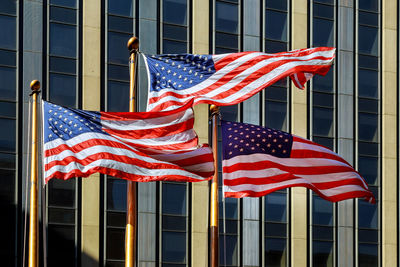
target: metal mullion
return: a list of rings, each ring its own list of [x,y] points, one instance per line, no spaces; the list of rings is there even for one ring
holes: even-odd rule
[[[112,17],[116,17],[128,19],[132,19],[132,20],[134,19],[132,15],[132,17],[118,14],[108,13],[106,15],[107,17],[111,16]]]
[[[57,24],[71,26],[77,27],[79,25],[77,24],[76,24],[65,22],[56,21],[52,20],[49,18],[49,23],[52,24],[50,23]]]
[[[17,69],[17,66],[13,65],[5,65],[0,63],[0,67],[10,68]]]

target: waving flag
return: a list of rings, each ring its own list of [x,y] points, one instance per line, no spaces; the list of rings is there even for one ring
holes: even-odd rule
[[[368,189],[367,185],[361,176],[342,158],[331,150],[303,138],[284,132],[264,127],[242,123],[221,121],[223,153],[223,178],[225,197],[259,197],[280,189],[297,186],[302,186],[311,189],[324,199],[335,202],[351,198],[362,197],[371,202],[375,202],[374,196]]]
[[[194,99],[194,104],[207,103],[222,106],[237,104],[249,98],[263,89],[284,78],[290,76],[297,87],[303,88],[305,83],[315,74],[325,75],[329,70],[335,55],[335,48],[319,47],[272,54],[257,52],[246,52],[216,55],[193,55],[189,54],[175,55],[161,55],[145,56],[148,72],[149,89],[147,111],[154,111],[171,110],[179,107]]]
[[[94,112],[62,107],[43,101],[43,132],[44,178],[46,182],[51,178],[66,179],[74,177],[86,177],[97,172],[117,177],[140,182],[165,180],[176,181],[194,182],[208,180],[214,173],[212,150],[207,146],[198,147],[198,138],[193,129],[194,117],[191,103],[175,111],[131,113],[127,112]]]

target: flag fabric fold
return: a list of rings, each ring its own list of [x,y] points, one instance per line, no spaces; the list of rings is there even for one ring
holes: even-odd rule
[[[305,187],[311,189],[324,199],[334,202],[357,197],[363,198],[374,204],[375,199],[364,180],[357,171],[341,157],[327,148],[306,139],[279,130],[244,123],[221,121],[222,135],[222,154],[223,182],[225,197],[259,197],[281,189],[298,186]]]
[[[286,77],[290,77],[296,86],[302,89],[305,83],[316,74],[325,75],[329,70],[335,55],[335,48],[325,47],[316,47],[272,54],[257,52],[245,52],[216,55],[199,55],[185,54],[163,55],[144,55],[148,73],[148,96],[147,111],[154,111],[171,110],[186,104],[193,99],[195,105],[201,103],[214,104],[220,106],[233,105],[241,102],[249,98],[263,89]]]
[[[46,182],[51,178],[66,179],[77,177],[86,177],[97,172],[138,182],[157,181],[172,181],[195,182],[211,179],[214,171],[212,150],[206,145],[198,146],[198,138],[193,128],[194,122],[194,114],[190,103],[174,111],[156,112],[95,112],[63,107],[44,101],[42,105],[43,121],[43,152],[44,178]]]

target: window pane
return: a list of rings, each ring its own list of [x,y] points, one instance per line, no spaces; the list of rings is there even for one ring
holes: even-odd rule
[[[331,19],[334,19],[334,10],[333,6],[328,5],[318,4],[314,3],[313,8],[313,15],[319,17]]]
[[[0,91],[1,99],[10,100],[15,100],[16,96],[16,68],[0,67],[0,82],[1,80],[0,87]]]
[[[236,220],[229,220],[225,219],[225,233],[230,234],[237,234],[238,232],[238,221]],[[223,219],[219,219],[219,231],[222,232],[223,232],[224,227],[224,223]],[[223,218],[223,216],[220,216],[220,218]]]
[[[312,198],[313,211],[313,215],[312,218],[313,222],[312,223],[316,225],[333,225],[333,203],[325,200],[319,197],[314,195]]]
[[[75,59],[71,59],[55,57],[50,57],[49,63],[50,67],[50,71],[57,72],[72,74],[76,74],[76,61]]]
[[[70,209],[54,208],[50,208],[49,206],[48,211],[48,219],[49,223],[59,223],[70,224],[74,224],[75,220],[75,210]]]
[[[266,126],[279,130],[286,130],[287,128],[287,103],[283,102],[266,101],[265,113],[266,121]]]
[[[285,11],[287,11],[287,1],[283,0],[281,1],[271,0],[267,0],[266,3],[266,7],[268,8],[277,9]]]
[[[110,81],[108,82],[107,95],[107,110],[110,111],[121,112],[125,111],[129,111],[129,83],[127,82],[119,82]]]
[[[378,100],[370,99],[365,99],[359,98],[358,101],[358,110],[361,112],[376,113],[377,115],[378,111]]]
[[[314,136],[313,137],[313,142],[317,143],[328,148],[332,150],[334,149],[333,140],[333,138],[326,137]]]
[[[187,52],[187,43],[185,42],[174,41],[170,40],[165,40],[164,38],[163,43],[163,53],[171,54],[176,53],[183,53]]]
[[[133,15],[133,1],[131,0],[109,0],[108,3],[108,13],[119,15],[128,16],[132,17]]]
[[[0,170],[0,197],[3,201],[2,205],[7,204],[5,205],[15,204],[16,202],[15,178],[15,171],[13,170]],[[8,214],[7,217],[9,216]]]
[[[287,41],[287,13],[269,10],[266,11],[265,20],[266,38],[276,40],[283,41]]]
[[[265,241],[265,266],[282,266],[282,267],[286,266],[286,263],[287,243],[286,239],[276,238],[266,238]]]
[[[358,57],[358,63],[360,68],[366,68],[378,70],[378,57],[374,56],[363,55],[359,54]]]
[[[332,137],[333,135],[333,109],[322,108],[314,107],[313,110],[313,134],[315,135]]]
[[[359,112],[358,125],[359,129],[358,133],[359,137],[360,140],[367,141],[377,142],[378,140],[378,116],[377,114],[373,114],[363,113]]]
[[[12,51],[0,50],[0,65],[13,66],[17,65],[16,64],[16,52]]]
[[[287,224],[285,223],[265,223],[265,235],[269,237],[286,237],[287,235]]]
[[[163,215],[163,217],[162,226],[164,230],[182,231],[186,231],[186,217],[178,216],[171,216]]]
[[[359,230],[358,235],[359,242],[377,243],[379,242],[378,231],[376,230]]]
[[[48,247],[48,266],[60,266],[62,267],[75,266],[75,233],[74,226],[57,225],[53,225],[49,224],[48,227]]]
[[[125,227],[126,225],[126,213],[124,212],[115,212],[107,211],[107,226],[120,227]],[[126,187],[125,190],[123,191],[126,191]]]
[[[75,107],[76,103],[76,77],[74,76],[58,74],[51,73],[50,76],[49,90],[50,100],[54,103],[70,107]]]
[[[129,34],[125,34],[112,32],[108,32],[108,58],[109,62],[123,64],[128,64],[129,56],[129,52],[126,46],[127,41],[132,36]]]
[[[359,38],[358,45],[359,53],[362,53],[370,55],[378,56],[378,28],[368,27],[360,25],[358,30]]]
[[[288,221],[287,220],[287,203],[286,194],[276,193],[272,193],[265,196],[265,221],[284,222]]]
[[[2,16],[0,16],[0,26],[1,24],[0,31],[0,37],[1,35],[0,42],[0,47],[3,48],[11,49],[15,50],[16,48],[16,17]]]
[[[220,239],[219,246],[219,261],[221,265],[238,265],[238,260],[237,262],[238,254],[238,250],[237,237],[236,235],[230,236],[232,235],[219,235],[219,241]],[[224,252],[224,244],[226,244],[226,249]],[[225,252],[226,254],[226,264],[225,261]]]
[[[313,104],[316,106],[326,107],[330,108],[329,107],[333,108],[333,94],[328,94],[313,92]]]
[[[186,184],[177,184],[163,183],[162,188],[163,193],[162,200],[162,212],[168,214],[173,214],[186,215]]]
[[[231,105],[229,106],[224,106],[220,107],[220,111],[222,116],[225,120],[232,121],[237,121],[238,105]]]
[[[108,77],[109,79],[125,81],[129,82],[129,68],[128,66],[124,66],[108,64]]]
[[[371,70],[359,69],[358,76],[358,90],[359,96],[363,97],[376,98],[378,97],[378,72],[374,70]]]
[[[108,16],[108,29],[111,30],[122,32],[125,32],[131,34],[133,31],[133,20],[130,18],[121,17],[111,16],[112,15]]]
[[[314,18],[313,21],[313,46],[333,46],[333,34],[334,32],[333,21],[329,20]]]
[[[76,57],[76,26],[66,25],[55,23],[50,23],[50,55],[56,55],[70,57]]]
[[[63,6],[68,7],[76,7],[76,0],[50,0],[50,2],[51,4]]]
[[[329,226],[313,226],[312,231],[314,240],[323,240],[332,241],[333,239],[333,228]]]
[[[107,228],[107,243],[106,241],[107,246],[106,251],[107,255],[107,259],[122,260],[125,258],[125,255],[123,247],[125,242],[125,229],[117,229]]]
[[[50,20],[52,21],[63,22],[71,24],[76,24],[76,10],[66,9],[67,8],[54,7],[50,7]]]
[[[216,2],[216,16],[215,20],[216,30],[221,31],[237,34],[238,32],[238,6],[234,4],[230,4],[222,2]]]
[[[181,25],[187,25],[187,0],[163,0],[163,21],[166,22]]]
[[[313,263],[313,267],[329,267],[333,266],[333,242],[328,242],[314,241],[313,244],[313,260],[312,258]]]
[[[15,169],[16,167],[16,155],[13,153],[0,153],[0,168],[9,169]],[[8,173],[8,170],[0,170],[0,176],[3,172]]]
[[[110,210],[126,211],[126,203],[127,199],[126,192],[127,191],[126,186],[126,181],[121,179],[112,179],[108,178],[107,181],[107,209]]]
[[[225,218],[228,219],[237,219],[238,217],[238,203],[237,199],[233,198],[225,198]],[[222,191],[220,188],[219,193],[219,217],[222,218],[223,218],[223,214],[222,197]]]
[[[367,157],[359,156],[358,161],[358,170],[363,177],[369,185],[377,185],[378,167],[378,158],[374,157]]]
[[[313,80],[313,91],[326,92],[333,92],[333,67],[331,67],[327,74],[324,76],[319,75],[315,75],[312,80]]]
[[[359,11],[359,23],[361,24],[374,26],[378,26],[378,21],[379,17],[378,14],[374,13],[364,12]]]
[[[287,101],[287,88],[285,87],[279,87],[271,86],[266,89],[265,92],[266,99],[270,100]],[[286,84],[286,79],[285,82]]]
[[[238,36],[236,35],[217,32],[215,35],[216,40],[215,41],[216,46],[223,47],[225,47],[233,49],[237,49],[238,45]]]
[[[370,11],[378,11],[378,1],[376,0],[361,0],[363,1],[359,1],[359,9]]]
[[[178,41],[183,41],[183,42],[187,41],[187,28],[185,27],[163,24],[163,37],[169,39],[177,40]]]
[[[6,119],[0,118],[0,125],[2,129],[8,129],[6,130],[0,131],[0,151],[9,152],[15,152],[16,148],[16,121],[13,119]]]
[[[378,149],[379,145],[376,143],[371,143],[363,142],[359,141],[358,144],[358,151],[359,155],[377,156],[378,156]]]
[[[272,41],[267,40],[265,43],[265,49],[267,53],[274,53],[283,52],[288,50],[287,48],[287,44],[286,42]]]
[[[359,203],[358,208],[358,216],[359,216],[358,220],[358,224],[360,228],[364,228],[377,229],[378,223],[378,208],[377,204],[371,204],[363,200],[359,200],[358,203]]]
[[[163,231],[162,236],[162,260],[166,262],[186,263],[186,233],[170,232]]]
[[[75,207],[75,184],[76,180],[74,179],[70,179],[65,181],[63,180],[55,179],[51,179],[48,184],[48,206],[52,206]]]
[[[374,267],[378,266],[378,245],[372,244],[359,244],[358,249],[358,258],[359,262],[358,265],[364,267]]]
[[[16,0],[1,0],[0,3],[0,13],[4,13],[9,14],[16,15]]]

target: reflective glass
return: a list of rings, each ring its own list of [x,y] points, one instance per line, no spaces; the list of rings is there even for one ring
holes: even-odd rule
[[[333,46],[334,25],[333,21],[329,20],[314,18],[313,21],[313,46]]]
[[[216,34],[215,32],[215,45],[220,47],[224,47],[233,49],[237,49],[238,47],[238,36],[236,35],[217,32]]]
[[[222,31],[237,34],[238,32],[238,6],[235,4],[231,4],[223,2],[216,2],[216,6],[215,29],[219,31]]]
[[[358,203],[358,224],[359,228],[362,228],[377,229],[378,225],[378,205],[376,204],[371,204],[363,200],[359,200]]]
[[[176,53],[186,53],[187,51],[187,44],[186,42],[182,42],[170,40],[163,39],[163,53],[171,54]]]
[[[75,222],[75,210],[71,209],[66,209],[49,207],[48,210],[48,219],[49,223],[55,223],[74,224]]]
[[[378,140],[378,116],[377,114],[373,114],[363,113],[360,112],[358,118],[358,131],[359,139],[363,141],[368,141],[377,142]]]
[[[359,12],[359,23],[361,24],[374,26],[378,26],[378,21],[379,17],[377,13],[364,12],[360,11]]]
[[[0,87],[0,91],[1,99],[10,100],[15,100],[16,96],[16,68],[0,67],[0,82],[1,80]]]
[[[272,41],[267,40],[265,43],[265,51],[268,53],[276,53],[285,51],[289,50],[287,48],[287,44],[286,42]]]
[[[108,64],[108,72],[107,74],[109,79],[116,80],[125,81],[129,82],[129,68],[128,66],[124,66],[118,65]]]
[[[0,118],[0,125],[2,129],[8,129],[6,130],[0,131],[0,151],[7,152],[15,152],[16,146],[16,123],[15,119],[6,119]]]
[[[331,19],[334,19],[334,7],[329,5],[320,4],[314,3],[313,8],[313,15],[319,17]]]
[[[163,21],[169,23],[181,25],[187,25],[187,0],[163,0]]]
[[[329,136],[329,137],[333,136],[333,109],[314,107],[313,108],[313,135],[325,136]]]
[[[109,179],[111,178],[107,179],[107,209],[110,210],[126,211],[126,181],[121,179]]]
[[[314,2],[322,3],[326,3],[333,4],[334,2],[334,0],[314,0]]]
[[[378,100],[372,99],[365,99],[359,98],[358,101],[358,110],[361,112],[376,113],[377,115],[379,106]]]
[[[13,153],[0,153],[0,168],[11,169],[15,169],[16,167],[16,155]],[[1,174],[3,171],[7,173],[8,171],[3,170],[2,172],[0,169],[0,177],[2,177]],[[5,176],[7,176],[6,174]]]
[[[16,52],[12,51],[0,50],[0,65],[13,66],[17,65],[16,64]]]
[[[1,35],[0,42],[0,48],[3,48],[16,50],[16,17],[4,16],[0,16],[0,26],[1,24],[0,31],[0,37]]]
[[[378,263],[378,245],[374,244],[367,244],[359,243],[358,250],[358,266],[367,267],[374,267],[379,266]]]
[[[50,4],[59,5],[59,6],[72,7],[72,8],[76,7],[76,0],[50,0]]]
[[[285,12],[274,11],[270,10],[266,10],[265,21],[265,30],[266,38],[276,40],[283,41],[287,41],[287,13]]]
[[[361,0],[363,1],[358,1],[359,5],[359,9],[363,10],[372,11],[378,11],[378,5],[379,7],[378,0]]]
[[[333,138],[326,137],[314,136],[313,137],[313,142],[317,143],[328,148],[332,150],[334,149]]]
[[[319,75],[315,75],[312,80],[313,80],[313,91],[328,92],[333,92],[333,67],[331,67],[327,74],[324,76]]]
[[[312,198],[313,215],[312,216],[313,224],[318,225],[333,225],[333,203],[325,200],[319,197],[314,195]]]
[[[77,23],[76,18],[76,10],[68,9],[67,8],[55,7],[51,6],[50,9],[50,20],[53,21],[62,22],[71,24],[75,24]]]
[[[75,231],[74,226],[58,225],[49,224],[47,237],[48,237],[47,245],[48,251],[48,261],[47,259],[48,266],[55,266],[66,267],[75,266],[75,251],[76,253],[75,245]]]
[[[133,1],[131,0],[108,0],[108,13],[113,14],[127,16],[132,17],[133,15]]]
[[[376,157],[369,157],[359,156],[358,161],[358,170],[367,183],[367,184],[371,185],[375,185],[377,184],[378,170],[378,158]]]
[[[363,142],[359,141],[358,144],[358,151],[359,155],[365,155],[374,156],[378,156],[378,149],[379,145],[377,143],[373,143]]]
[[[287,199],[286,194],[276,193],[272,193],[267,195],[266,195],[264,199],[265,203],[265,221],[278,222],[286,222],[287,220]]]
[[[287,1],[285,0],[275,1],[277,0],[267,0],[266,2],[266,6],[267,8],[276,9],[284,11],[287,11]]]
[[[359,96],[364,97],[374,98],[378,98],[378,72],[374,70],[359,69],[358,74],[358,92]]]
[[[237,234],[238,232],[238,221],[236,220],[225,219],[225,233],[230,234]],[[223,232],[224,227],[224,223],[223,219],[220,219],[219,222],[219,228],[220,232]],[[220,216],[220,218],[223,218],[223,216]]]
[[[266,101],[265,113],[266,121],[266,126],[276,129],[281,130],[286,130],[287,128],[287,104],[288,103],[284,102]]]
[[[228,219],[237,219],[238,217],[238,205],[237,207],[238,202],[237,199],[233,198],[226,198],[225,201],[225,218]],[[220,189],[219,194],[220,199],[219,202],[219,214],[220,218],[223,218],[223,214],[222,197],[222,192]]]
[[[50,71],[55,72],[65,73],[72,74],[76,74],[76,61],[75,59],[63,58],[50,56],[49,63]]]
[[[162,212],[166,214],[186,215],[186,184],[177,184],[163,183],[162,188]]]
[[[378,231],[376,230],[361,230],[361,228],[358,232],[358,238],[359,242],[377,243],[379,242]]]
[[[50,23],[50,54],[53,55],[63,56],[75,58],[77,53],[76,42],[76,26],[54,23]]]
[[[15,204],[16,202],[15,177],[15,171],[13,170],[0,170],[0,198],[1,198],[3,202],[2,204],[6,204],[7,205],[11,204]]]
[[[287,88],[285,87],[284,88],[280,87],[271,86],[267,88],[266,87],[265,94],[266,99],[270,100],[287,101]],[[286,85],[286,79],[285,81],[285,85]]]
[[[215,47],[215,54],[233,53],[239,52],[238,51],[238,49],[237,48],[233,49],[227,48]]]
[[[131,34],[133,31],[133,20],[130,18],[120,17],[109,15],[108,18],[108,30],[111,30],[121,32],[125,32]]]
[[[76,76],[66,75],[60,74],[50,73],[49,94],[50,101],[57,104],[66,106],[71,107],[75,107],[76,103]]]
[[[360,68],[366,68],[378,70],[378,57],[374,56],[370,56],[364,55],[359,54],[358,57],[358,64]]]
[[[285,223],[265,223],[265,235],[269,237],[286,237],[287,235],[287,224]]]
[[[121,246],[123,246],[125,242],[125,229],[119,229],[107,228],[107,238],[106,236],[107,240],[106,254],[107,259],[122,260],[126,257],[125,256],[124,249],[121,249]]]
[[[51,179],[48,183],[48,206],[52,206],[75,207],[75,184],[76,180],[75,179],[65,180],[67,181],[56,179]]]
[[[313,104],[314,106],[327,107],[332,107],[333,109],[333,94],[329,94],[313,92]]]
[[[126,225],[126,215],[125,211],[123,212],[115,212],[107,211],[107,224],[108,226],[119,227],[125,227]]]
[[[219,261],[221,265],[238,265],[238,254],[239,250],[237,242],[238,242],[237,237],[236,235],[224,235],[219,235],[220,244],[219,245]],[[224,244],[226,244],[226,249],[224,252]],[[226,254],[226,263],[225,260],[225,252]]]
[[[181,231],[186,231],[186,217],[178,216],[171,216],[163,215],[162,218],[162,226],[164,230]]]
[[[378,56],[378,28],[364,26],[360,25],[358,31],[359,39],[358,43],[358,47],[359,53],[361,53],[371,55]]]
[[[187,28],[185,27],[171,25],[165,24],[163,26],[163,38],[171,39],[181,41],[186,41],[187,39]]]
[[[265,241],[265,266],[269,266],[273,267],[280,266],[284,267],[286,264],[287,243],[286,239],[278,238],[266,238]]]
[[[2,13],[16,15],[16,5],[17,1],[15,0],[1,0],[0,3],[0,13]]]
[[[220,111],[223,118],[228,121],[237,121],[238,105],[232,105],[228,106],[224,106],[220,107]]]
[[[332,241],[333,239],[333,227],[329,226],[316,226],[314,225],[312,229],[313,239],[314,240],[321,240]]]
[[[313,263],[312,267],[332,267],[333,265],[333,242],[314,241],[313,244],[313,255],[312,259]]]
[[[186,233],[172,232],[163,231],[162,236],[162,261],[167,262],[185,263],[186,261]]]
[[[108,61],[113,63],[124,64],[128,64],[129,56],[129,52],[127,48],[126,47],[127,39],[128,41],[131,36],[131,34],[125,34],[112,32],[108,32]]]
[[[129,111],[129,83],[127,82],[120,82],[108,81],[107,96],[107,111],[113,111],[118,112]]]

